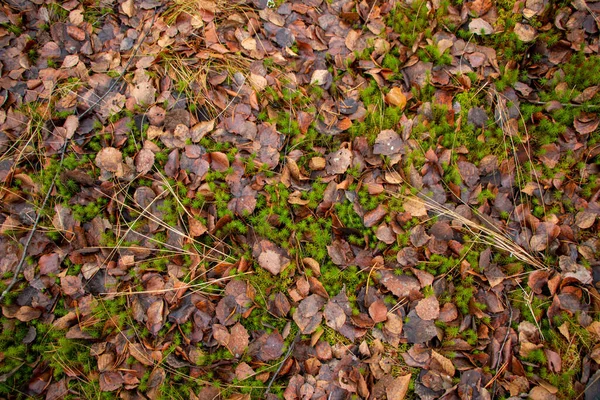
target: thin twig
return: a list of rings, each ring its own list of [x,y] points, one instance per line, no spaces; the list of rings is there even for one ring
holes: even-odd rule
[[[18,280],[19,275],[24,265],[28,249],[39,224],[42,214],[50,197],[62,168],[67,148],[72,138],[65,138],[65,141],[60,150],[60,161],[56,172],[51,182],[26,241],[23,250],[20,260],[14,270],[14,276],[9,284],[0,296],[0,304],[5,297],[12,289]],[[159,7],[156,7],[150,26],[141,38],[132,55],[126,64],[123,70],[104,94],[95,102],[88,107],[87,110],[77,116],[79,121],[88,114],[99,104],[105,99],[107,95],[111,92],[124,76],[140,48],[154,24]]]
[[[266,395],[270,393],[271,386],[273,385],[274,381],[281,370],[282,369],[285,362],[289,357],[291,354],[295,345],[299,339],[300,337],[300,331],[298,331],[287,352],[285,356],[280,365],[270,380],[264,395],[266,398]]]

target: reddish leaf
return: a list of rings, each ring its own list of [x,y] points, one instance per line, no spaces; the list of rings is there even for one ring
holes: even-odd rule
[[[420,300],[415,308],[416,313],[421,319],[426,320],[434,320],[438,318],[440,314],[440,309],[438,300],[435,296],[431,296],[421,300]]]
[[[146,325],[148,329],[155,337],[163,326],[164,322],[163,310],[164,312],[164,303],[162,299],[153,302],[150,306],[147,311],[147,320]]]

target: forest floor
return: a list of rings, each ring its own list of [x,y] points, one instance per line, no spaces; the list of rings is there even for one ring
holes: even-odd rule
[[[600,199],[600,2],[580,0],[388,0],[237,0],[4,0],[0,8],[0,398],[91,399],[509,399],[600,399]]]

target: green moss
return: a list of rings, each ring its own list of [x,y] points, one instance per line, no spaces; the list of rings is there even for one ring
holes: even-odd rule
[[[405,3],[399,2],[396,6],[388,15],[386,21],[386,25],[390,26],[399,35],[399,39],[401,43],[409,48],[413,46],[419,35],[423,33],[425,38],[431,38],[431,31],[430,22],[427,15],[428,8],[425,0],[417,0],[408,5]]]

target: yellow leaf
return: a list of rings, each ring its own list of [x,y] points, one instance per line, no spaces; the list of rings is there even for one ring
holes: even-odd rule
[[[400,108],[400,109],[404,109],[406,105],[407,101],[406,97],[400,88],[394,86],[386,96],[386,101],[390,104]]]

